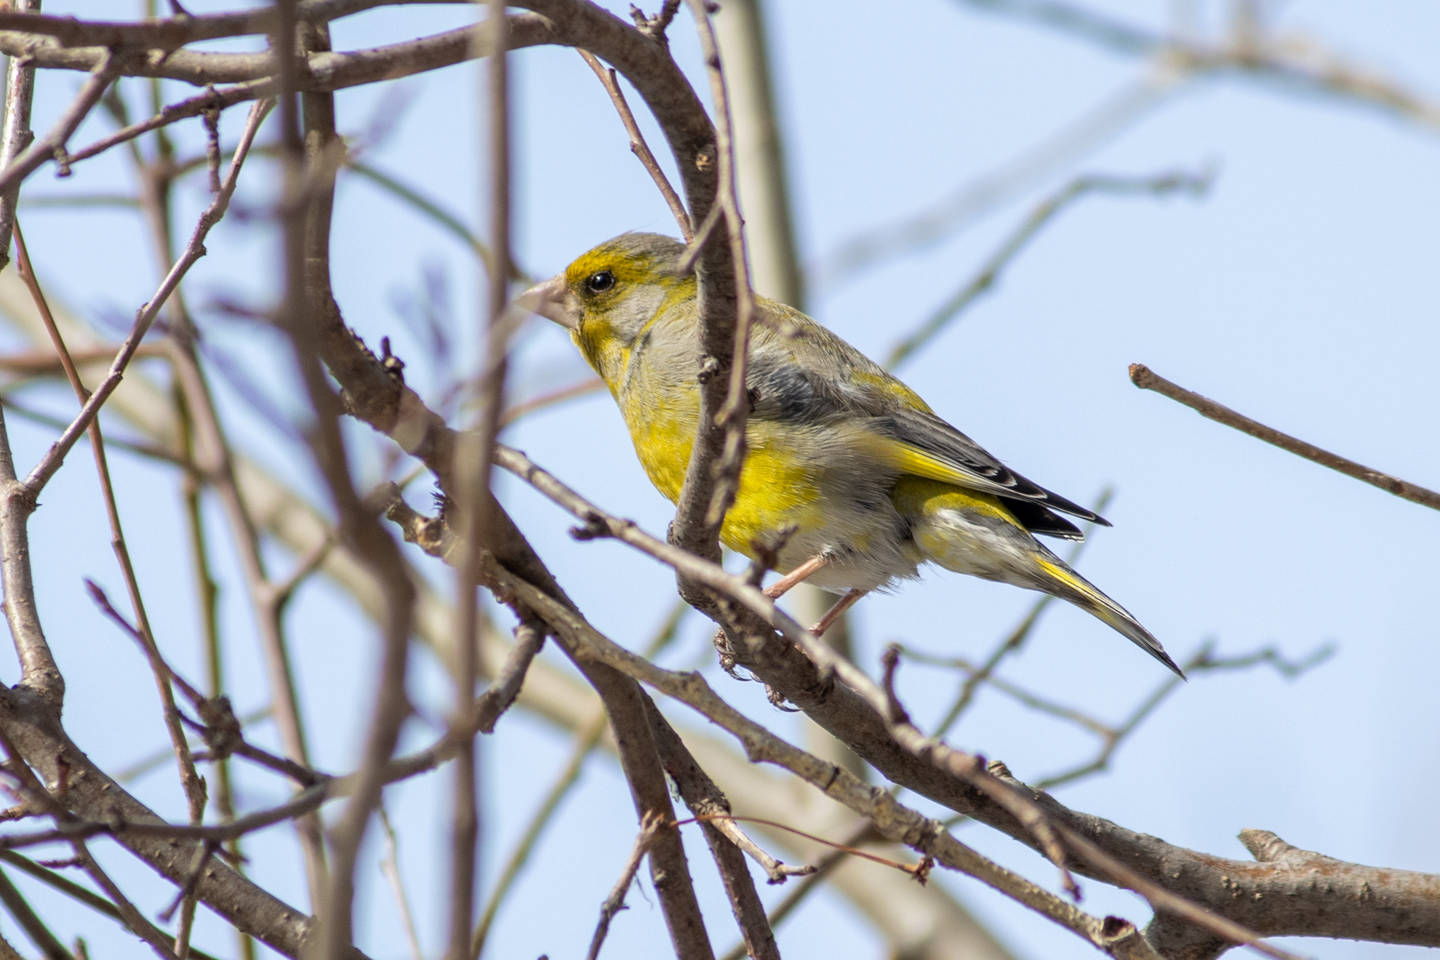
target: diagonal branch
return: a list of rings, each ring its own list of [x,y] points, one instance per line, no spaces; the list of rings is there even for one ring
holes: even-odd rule
[[[1363,465],[1267,426],[1214,401],[1181,387],[1158,375],[1142,364],[1131,364],[1130,379],[1137,387],[1155,391],[1187,406],[1204,416],[1297,455],[1403,498],[1434,509],[1440,509],[1440,492],[1428,489]]]

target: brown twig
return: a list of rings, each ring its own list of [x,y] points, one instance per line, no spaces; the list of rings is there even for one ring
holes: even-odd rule
[[[577,52],[595,74],[605,88],[630,138],[630,148],[652,179],[671,212],[684,240],[688,244],[693,236],[693,228],[682,201],[669,182],[649,148],[619,85],[614,70],[605,68],[595,57],[586,50],[577,48]]]
[[[750,409],[746,386],[751,330],[756,310],[745,249],[735,165],[730,99],[710,12],[703,0],[686,0],[694,18],[709,80],[715,114],[716,154],[718,164],[715,206],[721,211],[734,278],[735,297],[733,331],[726,331],[730,342],[717,338],[701,347],[719,355],[721,346],[731,351],[729,365],[713,372],[728,375],[721,405],[707,410],[707,392],[702,364],[701,436],[711,432],[707,424],[713,422],[721,433],[713,464],[704,463],[704,457],[693,454],[677,509],[676,526],[682,526],[686,519],[686,492],[697,477],[705,476],[712,485],[702,517],[707,540],[714,538],[735,497],[746,450],[745,423]]]
[[[642,861],[661,833],[672,828],[660,818],[648,813],[643,821],[629,856],[619,878],[609,894],[602,903],[599,918],[586,956],[587,960],[597,960],[612,920],[624,907],[625,896],[634,880]]]
[[[144,336],[158,315],[160,309],[188,271],[205,253],[204,241],[210,230],[224,215],[238,180],[239,172],[260,124],[274,103],[263,100],[253,108],[222,188],[202,214],[184,251],[165,276],[155,294],[138,312],[130,333],[122,344],[105,378],[89,397],[79,413],[27,476],[24,484],[32,496],[36,496],[63,461],[64,457],[122,380],[124,372]]]
[[[525,829],[519,837],[492,885],[490,894],[471,941],[471,960],[478,960],[482,953],[490,930],[499,911],[521,870],[533,851],[544,829],[552,823],[556,809],[578,779],[583,765],[606,732],[606,716],[603,710],[597,710],[591,719],[579,725],[570,756],[542,800],[536,807]],[[673,642],[688,606],[678,602],[642,653],[652,659]]]
[[[587,524],[587,534],[613,537],[632,546],[670,566],[683,576],[739,601],[752,613],[790,639],[798,642],[806,632],[802,626],[782,610],[758,588],[727,572],[717,564],[706,561],[685,550],[662,541],[642,531],[631,521],[616,517],[601,510],[518,451],[497,443],[495,454],[498,465],[514,474]]]
[[[191,821],[198,824],[203,818],[207,790],[195,767],[181,724],[171,685],[172,675],[160,652],[150,627],[136,574],[129,553],[110,474],[104,439],[98,419],[93,419],[87,428],[111,536],[111,544],[124,580],[136,621],[132,634],[137,640],[150,665],[161,703],[163,718],[178,763],[180,780],[188,803]],[[16,221],[14,229],[18,270],[29,291],[50,337],[54,349],[78,402],[83,406],[88,395],[35,274],[20,227]],[[100,588],[87,581],[93,596]],[[117,619],[124,620],[111,608]]]
[[[1184,388],[1158,375],[1142,364],[1132,364],[1129,369],[1130,378],[1137,387],[1157,392],[1189,407],[1204,416],[1301,457],[1426,507],[1440,510],[1440,493],[1397,478],[1343,457],[1265,425],[1218,403]]]
[[[58,160],[63,170],[68,162],[64,153],[65,143],[93,108],[121,71],[121,61],[109,51],[105,51],[98,60],[86,82],[61,117],[46,135],[33,143],[0,172],[0,195],[4,194],[48,160]]]

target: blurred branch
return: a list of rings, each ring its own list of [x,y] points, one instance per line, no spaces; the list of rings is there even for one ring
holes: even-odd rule
[[[500,419],[500,426],[507,426],[515,421],[536,411],[568,400],[598,392],[604,389],[604,382],[597,377],[591,377],[570,386],[546,392],[530,399],[517,403],[503,412]]]
[[[476,399],[478,407],[475,425],[456,448],[455,483],[447,489],[446,509],[462,533],[460,549],[452,567],[455,596],[452,729],[467,727],[478,676],[478,646],[482,621],[478,608],[481,555],[493,525],[493,449],[504,404],[509,342],[516,323],[506,314],[510,294],[512,124],[506,5],[504,0],[489,0],[486,19],[475,28],[475,37],[496,52],[484,63],[483,102],[479,119],[484,129],[484,164],[489,174],[480,185],[487,213],[491,256],[487,262],[482,310],[485,322]],[[448,900],[449,935],[445,955],[450,960],[468,960],[474,919],[480,831],[477,789],[477,745],[472,734],[459,742],[452,774]],[[513,703],[526,669],[546,637],[543,625],[517,608],[516,649],[524,658],[519,670],[503,684],[499,711]]]
[[[113,903],[54,871],[46,868],[19,854],[8,850],[0,850],[0,860],[10,865],[72,900],[113,920],[121,920],[120,913]],[[188,955],[197,960],[217,960],[216,956],[191,946]],[[161,937],[165,935],[164,931],[152,924],[151,929],[154,934]],[[47,960],[51,955],[46,951]]]
[[[1095,150],[1135,124],[1173,92],[1178,78],[1159,70],[1112,93],[1051,136],[993,166],[989,171],[967,180],[919,211],[865,228],[835,246],[810,268],[812,286],[824,288],[831,293],[883,262],[927,249],[958,233],[1029,186],[1051,175]]]
[[[1285,679],[1293,679],[1329,660],[1335,653],[1335,645],[1325,642],[1298,659],[1287,658],[1271,645],[1251,653],[1220,657],[1215,655],[1211,645],[1207,644],[1187,665],[1196,672],[1246,669],[1257,664],[1268,664]]]
[[[1186,389],[1158,375],[1142,364],[1132,364],[1129,369],[1131,381],[1138,387],[1155,391],[1187,406],[1204,416],[1301,457],[1408,500],[1433,509],[1440,509],[1440,493],[1375,470],[1274,429],[1207,398]]]
[[[1125,54],[1147,54],[1166,43],[1166,38],[1161,34],[1138,27],[1105,13],[1057,0],[962,0],[973,6],[989,12],[1029,19],[1050,28],[1069,32],[1081,38]]]
[[[378,811],[378,817],[384,838],[384,854],[381,860],[380,869],[390,883],[407,941],[411,951],[411,960],[424,960],[424,953],[420,944],[410,903],[400,869],[399,854],[399,840],[383,804]]]
[[[944,737],[973,702],[979,687],[990,679],[994,671],[1005,657],[1018,652],[1034,628],[1042,613],[1055,598],[1047,594],[1034,600],[1030,610],[1018,625],[996,645],[989,656],[967,677],[953,703],[935,727],[934,737]],[[1113,488],[1106,487],[1096,499],[1093,509],[1098,514],[1104,514],[1114,494]],[[1074,566],[1086,548],[1087,540],[1083,539],[1072,544],[1066,559],[1067,565]]]
[[[1196,173],[1174,172],[1150,176],[1088,175],[1078,177],[1036,206],[1019,226],[996,249],[971,279],[952,295],[912,332],[895,345],[884,360],[884,366],[891,369],[898,367],[927,345],[976,300],[992,290],[1001,273],[1056,216],[1081,198],[1095,194],[1119,196],[1163,196],[1176,193],[1188,193],[1195,196],[1203,195],[1212,186],[1213,174],[1209,171]]]
[[[1429,99],[1376,68],[1348,62],[1332,49],[1310,38],[1272,38],[1264,34],[1249,4],[1237,4],[1225,38],[1209,45],[1139,27],[1104,12],[1062,0],[962,0],[988,12],[1024,19],[1125,55],[1150,56],[1174,69],[1195,74],[1234,72],[1299,93],[1329,97],[1354,105],[1382,110],[1426,126],[1440,127],[1440,101]]]

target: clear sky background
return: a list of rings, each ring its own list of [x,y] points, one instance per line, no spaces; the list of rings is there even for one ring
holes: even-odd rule
[[[1223,656],[1273,648],[1296,660],[1330,643],[1334,657],[1292,682],[1265,667],[1196,676],[1123,744],[1109,772],[1059,792],[1062,802],[1198,851],[1245,858],[1235,833],[1250,826],[1346,861],[1434,872],[1440,857],[1432,810],[1439,774],[1436,513],[1269,447],[1129,384],[1134,361],[1284,431],[1421,485],[1440,487],[1436,360],[1440,353],[1440,126],[1343,98],[1316,96],[1233,73],[1181,83],[1079,150],[1050,146],[1154,81],[1144,61],[958,1],[898,4],[770,3],[767,23],[809,312],[877,359],[964,283],[1037,204],[1079,174],[1212,173],[1204,197],[1087,197],[1065,211],[1006,269],[997,286],[901,371],[940,414],[1032,479],[1084,503],[1113,486],[1116,495],[1078,568],[1137,615],[1180,661],[1208,642]],[[675,231],[598,83],[572,51],[535,49],[515,53],[516,256],[523,269],[545,277],[595,243],[626,230]],[[354,175],[340,182],[334,261],[336,292],[348,321],[373,345],[389,334],[422,396],[443,370],[409,322],[427,275],[444,277],[443,321],[468,350],[480,318],[478,268],[462,245]],[[71,687],[66,726],[82,747],[108,764],[131,762],[163,743],[157,716],[127,707],[148,676],[138,655],[83,601],[82,575],[122,593],[96,514],[40,510],[35,521],[42,613]],[[606,760],[592,760],[495,932],[490,957],[577,956],[632,841],[629,795]],[[445,201],[469,224],[480,224],[479,69],[468,65],[338,97],[341,127],[370,162]],[[1267,28],[1303,54],[1323,50],[1440,104],[1440,7],[1415,2],[1265,4]],[[597,626],[632,649],[644,645],[672,599],[673,576],[616,543],[573,544],[567,517],[507,477],[502,497],[563,584]],[[856,608],[857,662],[873,672],[884,642],[978,659],[1026,614],[1033,594],[938,571]],[[103,326],[128,317],[152,292],[158,273],[130,212],[69,213],[21,206],[28,240],[71,306]],[[672,509],[645,481],[609,397],[594,395],[525,418],[504,436],[599,504],[661,534]],[[320,582],[301,591],[290,620],[321,767],[348,770],[365,726],[375,640]],[[1006,679],[1116,722],[1165,678],[1158,665],[1085,613],[1053,604]],[[272,234],[239,220],[221,225],[189,284],[209,341],[283,415],[298,410],[275,340],[214,308],[220,298],[269,303],[278,261]],[[194,617],[170,472],[127,459],[115,468],[153,608],[177,580],[181,596],[151,612],[179,667],[199,673]],[[506,791],[486,794],[486,856],[496,864],[569,749],[569,736],[515,713],[483,757],[486,777],[507,779]],[[949,738],[1032,781],[1089,756],[1092,739],[989,694]],[[945,199],[1038,156],[1053,159],[921,248],[856,269],[835,269],[835,255],[852,238],[941,207]],[[387,794],[428,955],[441,950],[443,812],[416,786]],[[1092,956],[1081,942],[966,878],[939,874],[1020,957]],[[877,956],[882,945],[834,899],[816,898],[778,932],[785,956]],[[511,395],[516,401],[577,381],[588,372],[565,336],[537,319],[516,344]],[[379,45],[462,23],[465,11],[406,7],[335,24],[337,50]],[[366,860],[360,946],[387,960],[407,951],[372,845]],[[634,893],[611,931],[606,956],[661,956],[667,942],[653,893]],[[910,666],[900,688],[915,717],[933,723],[959,680],[953,672]],[[77,166],[73,181],[31,180],[26,197],[117,188],[128,181],[119,157]],[[972,827],[963,839],[1055,890],[1055,870],[1011,840]],[[1322,958],[1420,957],[1420,949],[1306,940],[1289,946]],[[1139,899],[1087,881],[1083,908],[1145,921]],[[666,662],[694,666],[709,660],[707,625],[690,616]],[[40,78],[37,128],[66,104],[82,78],[57,72]],[[758,689],[714,681],[755,717],[799,736],[796,720],[767,708]],[[434,718],[449,700],[440,672],[421,657],[412,693]],[[242,712],[264,705],[258,662],[236,656],[235,699]],[[74,455],[47,499],[67,503],[93,485],[87,456]],[[258,441],[270,424],[230,386],[221,386],[236,431]],[[1171,24],[1169,3],[1108,3],[1110,11],[1159,30]],[[299,863],[280,836],[256,841],[294,874],[278,891],[303,904]],[[673,49],[703,91],[691,24],[684,13],[670,30]],[[155,806],[183,816],[171,770],[136,787]],[[1227,4],[1192,3],[1194,36],[1213,42]],[[239,203],[255,211],[279,185],[276,168],[249,178]],[[355,430],[361,474],[379,478],[383,445]],[[712,883],[705,904],[718,947],[729,943],[727,912]],[[144,946],[95,929],[105,956],[148,956]],[[17,426],[23,464],[43,452],[49,433]],[[198,177],[181,196],[183,234],[206,199]],[[229,630],[252,630],[238,589],[224,606]],[[47,12],[122,16],[113,4],[52,4]],[[272,442],[254,453],[283,472],[297,452]],[[243,800],[256,807],[284,797],[267,779]],[[231,942],[206,925],[199,945],[228,951]],[[106,126],[91,120],[73,142],[90,143]],[[407,732],[417,746],[433,732],[420,721]],[[232,110],[222,127],[232,139],[242,115]]]

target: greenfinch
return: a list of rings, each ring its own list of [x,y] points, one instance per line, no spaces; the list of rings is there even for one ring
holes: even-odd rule
[[[723,520],[721,542],[752,559],[763,552],[783,576],[780,591],[801,578],[828,591],[846,593],[846,600],[910,577],[927,561],[957,572],[1042,591],[1080,607],[1124,635],[1177,674],[1181,672],[1159,642],[1131,615],[1035,539],[1035,535],[1081,540],[1083,533],[1061,513],[1109,526],[1101,516],[1022,477],[934,413],[915,392],[809,316],[779,302],[756,297],[747,370],[749,414],[745,429],[746,451],[733,504]],[[674,503],[680,495],[697,429],[699,405],[696,277],[679,269],[685,247],[675,239],[650,233],[627,233],[599,245],[572,262],[564,272],[524,293],[518,303],[566,328],[584,357],[604,381],[620,410],[643,468],[657,489]]]

